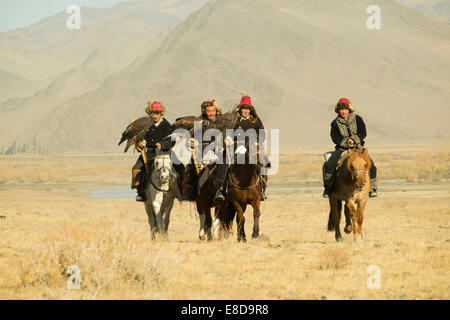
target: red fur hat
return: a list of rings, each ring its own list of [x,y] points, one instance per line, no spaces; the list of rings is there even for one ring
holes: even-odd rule
[[[238,104],[238,108],[243,105],[245,105],[252,106],[251,99],[251,98],[245,91],[244,93],[243,91],[242,96],[240,103]]]

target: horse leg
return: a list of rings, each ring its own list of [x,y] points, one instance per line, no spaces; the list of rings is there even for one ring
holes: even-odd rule
[[[163,210],[164,228],[165,226],[164,232],[167,234],[170,221],[170,216],[173,205],[174,199],[170,199],[163,205],[162,212]]]
[[[344,210],[345,216],[346,225],[344,229],[344,232],[348,234],[350,234],[352,231],[352,225],[351,218],[349,210],[350,209],[346,206],[344,206]]]
[[[258,198],[253,204],[253,213],[254,223],[252,237],[253,239],[257,239],[259,236],[259,218],[261,213],[260,210],[260,199]]]
[[[339,199],[336,197],[330,194],[329,198],[329,202],[331,210],[330,215],[331,213],[331,221],[333,225],[335,232],[335,237],[336,241],[340,241],[342,240],[342,236],[340,230],[341,207],[342,206]]]
[[[212,225],[211,208],[208,207],[205,211],[205,219],[204,226],[208,242],[212,240],[212,231],[211,233]]]
[[[154,240],[157,231],[157,227],[156,220],[152,205],[147,202],[145,202],[145,207],[147,214],[150,227],[151,239]]]
[[[238,201],[233,201],[233,205],[235,206],[237,213],[237,241],[239,242],[241,241],[246,242],[245,234],[245,230],[244,225],[245,224],[244,211],[242,207],[240,205]]]
[[[351,216],[353,227],[354,240],[357,241],[361,240],[360,239],[360,233],[358,221],[357,216],[357,211],[354,206],[355,204],[353,200],[347,200],[346,202],[346,206],[350,209],[349,210]]]
[[[202,204],[198,202],[197,203],[197,209],[199,216],[200,227],[199,232],[199,239],[201,240],[205,240],[205,229],[204,231],[205,225],[206,215],[204,211],[205,211]]]
[[[152,204],[155,215],[159,233],[164,233],[165,228],[163,219],[162,215],[162,211],[163,193],[161,192],[156,192],[156,194],[152,200]]]
[[[221,206],[215,206],[214,211],[213,228],[213,235],[216,239],[220,239],[221,235],[223,232],[224,231],[219,229],[223,228],[222,229],[224,228],[221,225],[220,217],[219,217],[221,209]]]
[[[362,226],[364,217],[364,212],[365,206],[367,202],[367,198],[359,203],[357,211],[357,216],[359,235],[358,239],[362,240],[363,238]]]

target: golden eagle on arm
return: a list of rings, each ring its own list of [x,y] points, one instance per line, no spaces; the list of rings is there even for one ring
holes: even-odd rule
[[[124,152],[127,152],[130,146],[135,144],[145,139],[145,134],[146,132],[154,122],[153,118],[149,116],[145,116],[134,120],[129,124],[123,133],[118,145],[122,144],[126,140],[128,140]]]

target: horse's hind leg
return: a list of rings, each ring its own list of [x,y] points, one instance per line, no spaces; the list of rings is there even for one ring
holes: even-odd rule
[[[259,218],[261,213],[260,210],[260,201],[258,198],[253,205],[253,211],[254,223],[252,237],[253,239],[257,239],[259,236]]]
[[[331,211],[331,217],[332,221],[335,231],[335,237],[336,241],[340,241],[342,240],[342,236],[340,230],[340,222],[341,214],[342,204],[341,200],[337,199],[335,196],[331,195],[330,197],[329,195],[329,200]]]

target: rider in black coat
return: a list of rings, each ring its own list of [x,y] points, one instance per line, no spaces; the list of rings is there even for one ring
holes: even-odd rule
[[[146,155],[148,168],[150,168],[156,155],[157,149],[165,151],[170,149],[172,145],[172,141],[169,139],[164,139],[170,134],[171,128],[170,124],[163,116],[165,113],[165,109],[161,103],[153,100],[146,109],[146,112],[154,119],[154,123],[150,127],[145,134],[145,140],[141,141],[137,143],[139,148],[146,149],[145,153]],[[145,177],[147,176],[145,172],[146,170],[144,161],[141,154],[132,169],[132,183],[131,187],[132,189],[136,188],[138,193],[135,201],[145,201],[146,199],[145,193],[146,181]]]

